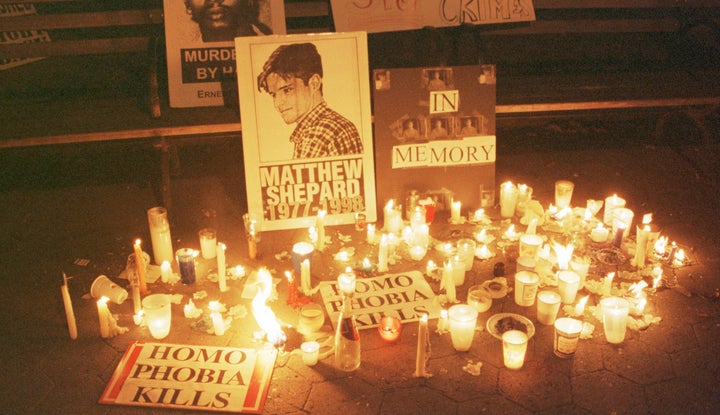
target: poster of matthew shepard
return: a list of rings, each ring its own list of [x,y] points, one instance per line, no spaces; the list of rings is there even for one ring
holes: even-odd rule
[[[318,212],[325,211],[327,225],[353,223],[356,213],[365,213],[369,222],[376,219],[375,189],[367,43],[366,32],[333,33],[236,38],[237,68],[248,206],[249,213],[257,219],[262,231],[314,226]]]
[[[284,34],[286,30],[283,0],[228,0],[222,1],[200,0],[164,0],[164,13],[167,55],[169,97],[171,107],[236,106],[238,101],[236,84],[234,38],[238,36],[261,36],[273,34]]]

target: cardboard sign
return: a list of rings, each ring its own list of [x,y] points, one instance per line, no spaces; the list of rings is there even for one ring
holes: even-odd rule
[[[376,219],[372,123],[366,33],[357,32],[236,38],[236,44],[244,161],[249,214],[261,230],[274,230],[315,226],[318,212],[326,211],[325,225],[354,223],[355,213],[364,212],[369,222]]]
[[[148,343],[137,341],[130,345],[117,367],[99,401],[103,404],[155,407],[224,412],[261,413],[267,394],[277,352],[274,348],[250,349],[172,344]]]
[[[352,299],[352,306],[359,329],[376,327],[383,315],[389,314],[399,317],[402,322],[416,321],[425,313],[431,319],[439,317],[440,307],[436,300],[436,296],[420,271],[411,271],[406,273],[390,274],[368,278],[357,278],[356,283],[356,292]],[[335,281],[321,283],[320,290],[327,312],[330,317],[334,328],[337,323],[336,318],[342,309],[342,297]]]
[[[532,0],[421,0],[331,0],[335,28],[340,31],[364,30],[368,32],[381,32],[417,29],[428,26],[436,27],[455,26],[462,24],[487,24],[510,23],[536,20]]]
[[[405,198],[411,192],[416,192],[423,198],[433,198],[437,210],[450,210],[450,200],[462,202],[463,210],[470,211],[494,205],[495,195],[495,172],[496,150],[495,122],[496,80],[494,65],[470,65],[466,66],[378,69],[373,72],[374,86],[375,142],[376,176],[385,178],[377,183],[377,198],[382,205],[393,199],[411,209]]]
[[[285,22],[284,5],[282,0],[259,0],[252,2],[238,2],[234,5],[216,4],[212,2],[186,2],[175,0],[164,0],[164,11],[170,107],[237,106],[237,90],[234,40],[235,36],[260,36],[270,34],[282,34],[286,32]]]

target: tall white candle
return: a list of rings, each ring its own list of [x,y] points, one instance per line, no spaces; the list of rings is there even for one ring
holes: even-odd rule
[[[603,325],[607,343],[617,344],[622,343],[625,337],[629,308],[629,304],[627,300],[617,297],[609,297],[601,300],[600,305],[602,309]]]
[[[325,246],[325,219],[327,212],[324,210],[320,210],[317,215],[316,222],[317,233],[318,237],[317,244],[317,248],[319,251],[323,251]]]
[[[615,272],[610,272],[603,281],[602,291],[602,295],[605,296],[610,296],[611,294],[612,282],[615,275]]]
[[[107,297],[103,296],[97,302],[97,307],[99,322],[100,332],[101,338],[107,338],[111,336],[110,329],[110,313],[107,304],[109,300]]]
[[[514,216],[515,211],[517,203],[518,195],[518,189],[512,182],[508,181],[502,184],[500,190],[500,197],[501,217],[505,218],[509,218]]]
[[[300,274],[301,286],[300,288],[303,293],[307,295],[307,294],[311,293],[312,289],[311,282],[310,263],[309,259],[305,258],[301,263],[301,270]]]
[[[167,283],[172,280],[172,270],[171,265],[169,261],[163,261],[161,265],[161,280],[163,283]]]
[[[428,314],[424,314],[420,317],[418,329],[418,339],[416,353],[416,366],[414,374],[415,377],[427,377],[426,369],[427,361],[429,357],[429,344],[428,321]]]
[[[63,301],[66,317],[68,327],[69,335],[72,340],[76,339],[78,335],[76,321],[67,283],[67,276],[63,273],[63,283],[61,286],[61,293]]]
[[[382,234],[380,241],[378,257],[378,272],[388,272],[388,240],[386,234]]]
[[[453,303],[457,302],[455,283],[454,269],[453,265],[452,260],[447,260],[444,264],[441,280],[441,288],[445,288],[447,298],[449,302]]]
[[[367,233],[366,242],[370,244],[375,244],[376,226],[373,224],[367,224]]]
[[[225,257],[226,245],[222,242],[218,243],[215,251],[216,253],[218,273],[218,284],[220,292],[225,292],[228,290],[226,276],[226,255]]]
[[[456,223],[461,223],[461,202],[459,201],[453,200],[451,204],[451,223],[458,224]]]

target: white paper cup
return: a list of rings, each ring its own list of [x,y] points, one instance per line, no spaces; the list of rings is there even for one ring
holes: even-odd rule
[[[558,314],[561,302],[561,296],[557,292],[549,290],[543,290],[538,293],[537,298],[537,319],[541,324],[548,325],[553,325]]]
[[[555,182],[555,204],[559,209],[563,209],[569,207],[572,198],[574,187],[574,183],[570,181],[566,180],[559,180]]]
[[[563,358],[567,358],[571,357],[575,354],[582,329],[582,323],[580,320],[564,317],[556,320],[554,324],[554,352],[556,356]]]
[[[503,352],[503,360],[506,368],[516,370],[522,368],[524,361],[527,348],[528,338],[527,334],[519,330],[508,330],[502,334]]]
[[[537,259],[540,248],[542,246],[543,240],[541,236],[536,234],[522,234],[519,239],[519,257],[529,257],[535,259]]]
[[[517,305],[524,306],[532,306],[534,303],[539,281],[539,277],[537,273],[530,271],[520,271],[515,274],[515,301]]]
[[[170,297],[165,294],[151,294],[142,299],[142,305],[147,326],[153,338],[157,339],[161,339],[165,337],[169,334],[171,325],[171,308]]]
[[[558,284],[558,290],[563,304],[572,304],[575,300],[580,283],[580,276],[573,271],[567,270],[561,270],[557,272]]]
[[[105,275],[99,275],[93,282],[90,289],[90,292],[93,298],[99,299],[104,296],[114,303],[119,304],[123,303],[128,298],[128,291],[114,283]]]

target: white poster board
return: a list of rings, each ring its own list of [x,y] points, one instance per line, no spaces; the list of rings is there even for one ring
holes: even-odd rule
[[[337,31],[363,30],[371,33],[418,29],[428,26],[435,27],[456,26],[462,24],[492,24],[531,21],[536,20],[532,0],[470,0],[462,1],[432,0],[331,0],[334,22]]]
[[[260,36],[270,34],[282,34],[286,32],[283,0],[258,0],[251,2],[231,2],[235,5],[212,2],[188,2],[177,0],[164,0],[164,10],[170,107],[183,107],[221,106],[227,103],[237,104],[237,94],[234,40],[235,36]]]
[[[236,38],[238,84],[248,207],[248,213],[256,220],[260,230],[272,230],[309,227],[315,224],[318,211],[326,211],[325,225],[353,223],[356,213],[365,213],[368,221],[376,221],[376,213],[371,108],[366,33],[354,32]],[[281,68],[294,68],[294,62],[303,62],[304,72],[308,73],[306,82],[296,75],[278,76],[274,69],[263,71],[272,59]],[[259,78],[263,73],[269,74],[264,88]]]

